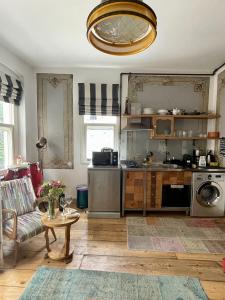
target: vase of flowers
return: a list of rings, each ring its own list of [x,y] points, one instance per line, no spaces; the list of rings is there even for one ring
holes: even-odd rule
[[[40,195],[45,198],[48,202],[48,216],[50,219],[54,219],[55,217],[55,210],[56,204],[58,201],[59,197],[63,192],[64,194],[65,186],[61,181],[51,181],[49,182],[45,182],[41,187]]]

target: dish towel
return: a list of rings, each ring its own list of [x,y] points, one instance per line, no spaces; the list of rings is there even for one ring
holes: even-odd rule
[[[220,155],[224,157],[225,157],[225,138],[224,137],[220,139]]]

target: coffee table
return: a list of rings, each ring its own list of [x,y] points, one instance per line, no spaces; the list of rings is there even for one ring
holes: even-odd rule
[[[56,218],[54,219],[49,219],[47,214],[44,214],[41,218],[41,220],[45,228],[45,232],[46,246],[48,252],[46,256],[53,260],[57,260],[58,261],[62,260],[66,262],[67,263],[71,262],[73,257],[73,252],[74,251],[70,252],[70,233],[71,225],[75,223],[79,220],[80,216],[76,216],[72,218],[72,217],[67,219],[63,217],[59,211],[56,214]],[[62,228],[60,227],[65,227],[65,242],[63,247],[61,251],[51,250],[49,244],[49,237],[48,235],[49,229],[58,228]]]

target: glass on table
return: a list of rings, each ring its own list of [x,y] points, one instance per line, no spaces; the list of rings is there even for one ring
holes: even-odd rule
[[[60,205],[63,209],[63,211],[61,215],[64,217],[65,217],[65,209],[67,205],[67,201],[66,201],[65,197],[61,197],[60,200]]]
[[[72,202],[72,196],[68,196],[66,199],[66,202],[68,206],[67,212],[70,213],[71,213],[71,209],[70,206]]]

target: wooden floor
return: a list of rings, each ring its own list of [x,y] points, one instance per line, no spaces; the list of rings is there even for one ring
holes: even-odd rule
[[[225,275],[222,269],[221,262],[223,255],[205,254],[165,253],[138,251],[132,251],[127,249],[127,241],[126,218],[116,219],[87,219],[86,214],[82,213],[81,220],[72,226],[71,237],[71,246],[74,250],[74,254],[73,261],[69,264],[65,264],[61,262],[54,262],[44,258],[46,251],[44,248],[45,240],[42,234],[24,243],[20,247],[20,259],[15,268],[12,267],[12,260],[13,250],[11,242],[6,242],[4,248],[5,256],[5,268],[0,270],[0,300],[11,300],[18,299],[37,268],[40,266],[47,265],[51,267],[88,269],[95,270],[125,272],[138,274],[159,275],[183,275],[197,277],[201,280],[202,285],[209,298],[215,300],[225,300]],[[57,232],[58,242],[53,244],[56,247],[62,246],[64,239],[64,231],[60,228]]]

